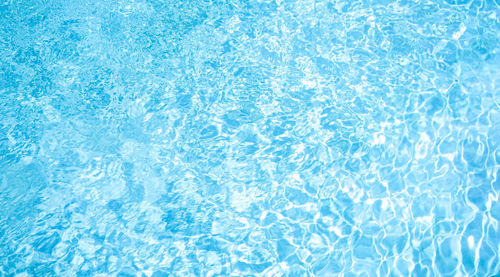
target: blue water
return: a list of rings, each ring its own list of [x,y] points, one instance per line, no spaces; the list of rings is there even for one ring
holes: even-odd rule
[[[0,276],[493,276],[500,273],[500,0],[378,0],[348,1],[300,0],[185,0],[129,0],[111,1],[15,0],[0,3]]]

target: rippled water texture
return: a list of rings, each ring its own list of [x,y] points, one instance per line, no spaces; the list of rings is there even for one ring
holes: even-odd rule
[[[500,0],[365,0],[361,1],[285,0],[174,0],[88,0],[17,0],[0,3],[0,276],[488,276],[500,274]]]

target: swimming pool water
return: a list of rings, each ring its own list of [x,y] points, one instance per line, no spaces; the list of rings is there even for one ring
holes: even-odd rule
[[[20,0],[0,2],[0,276],[493,276],[500,273],[500,2],[496,0],[379,0],[346,1],[308,0],[161,0],[67,0]]]

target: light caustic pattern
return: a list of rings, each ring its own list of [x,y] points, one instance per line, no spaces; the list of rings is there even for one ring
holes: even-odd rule
[[[500,147],[500,4],[498,0],[380,0],[367,1],[279,0],[185,1],[131,0],[109,1],[18,0],[0,3],[0,276],[493,276],[500,273]]]

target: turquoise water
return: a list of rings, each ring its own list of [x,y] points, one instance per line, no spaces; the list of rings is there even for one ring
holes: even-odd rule
[[[255,0],[210,1],[206,0],[33,1],[21,0],[0,3],[0,276],[441,276],[493,276],[500,273],[500,2],[496,0],[391,1]]]

